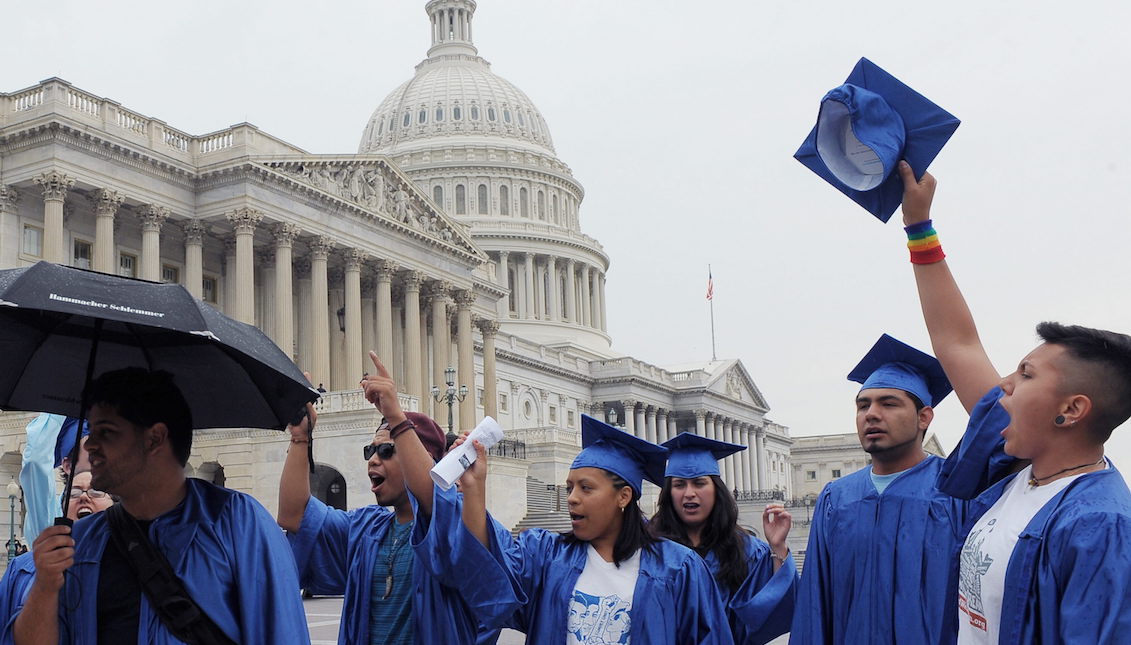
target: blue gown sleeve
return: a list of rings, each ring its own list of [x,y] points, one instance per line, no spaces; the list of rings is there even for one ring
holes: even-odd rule
[[[832,643],[832,622],[830,598],[832,583],[829,574],[829,556],[825,533],[827,516],[830,511],[830,494],[827,486],[818,498],[813,514],[804,562],[804,570],[800,578],[795,609],[790,634],[790,644],[796,645]]]
[[[432,516],[428,518],[416,512],[416,499],[411,499],[417,520],[413,530],[412,544],[418,564],[442,585],[455,589],[471,611],[480,628],[480,633],[491,631],[505,623],[516,608],[526,602],[525,596],[518,596],[514,585],[500,561],[468,531],[462,520],[462,499],[454,487],[445,491],[436,485],[433,492]],[[509,532],[488,514],[488,533],[492,545],[511,540]]]
[[[1080,516],[1051,534],[1048,539],[1048,565],[1040,567],[1037,575],[1040,591],[1037,595],[1040,634],[1039,642],[1072,645],[1092,645],[1102,643],[1126,643],[1131,631],[1131,519],[1128,515],[1106,512],[1092,512]]]
[[[11,642],[12,630],[15,619],[22,607],[33,582],[35,574],[34,562],[30,551],[10,561],[0,582],[0,625],[4,630],[4,637],[0,642],[6,643]]]
[[[286,643],[309,644],[309,636],[294,558],[282,531],[267,511],[251,497],[244,495],[235,495],[224,519],[236,575],[234,581],[238,595],[238,607],[233,608],[241,625],[240,643]]]
[[[941,492],[960,499],[973,499],[1009,473],[1016,460],[1004,453],[1004,439],[999,433],[1011,423],[1008,413],[1000,406],[999,401],[1003,393],[1000,387],[994,386],[975,406],[971,413],[967,428],[959,446],[945,461],[937,479],[937,487]]]
[[[794,612],[798,576],[792,554],[788,556],[780,568],[774,573],[772,557],[768,545],[749,535],[746,540],[750,571],[744,581],[733,594],[727,608],[736,623],[735,640],[741,645],[762,645],[789,631]]]
[[[287,536],[297,569],[300,585],[313,593],[328,595],[344,595],[348,572],[348,555],[349,517],[346,512],[330,507],[311,495],[304,512],[299,530]]]
[[[703,560],[693,553],[687,560],[682,572],[682,595],[678,597],[677,606],[671,609],[678,612],[676,637],[673,642],[659,635],[650,642],[672,642],[676,644],[721,645],[733,645],[734,641],[729,626],[722,598],[715,580]]]

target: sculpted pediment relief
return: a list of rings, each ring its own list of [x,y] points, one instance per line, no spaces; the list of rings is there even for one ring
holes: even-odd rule
[[[716,378],[709,388],[710,390],[736,400],[764,408],[768,407],[764,397],[755,385],[747,372],[738,360]]]

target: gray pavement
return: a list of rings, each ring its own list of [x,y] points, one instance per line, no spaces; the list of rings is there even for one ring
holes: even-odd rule
[[[317,597],[304,600],[304,606],[311,636],[312,645],[337,645],[338,627],[342,603],[342,597]],[[526,636],[520,632],[509,630],[504,630],[496,645],[524,645]],[[770,645],[786,645],[788,641],[788,634],[772,641]]]

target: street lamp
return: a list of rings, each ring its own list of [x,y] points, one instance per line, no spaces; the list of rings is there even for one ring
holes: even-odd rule
[[[10,502],[10,516],[9,520],[10,528],[10,538],[8,542],[8,560],[13,559],[16,555],[15,528],[15,503],[20,494],[21,490],[19,485],[12,479],[7,486],[8,495]]]
[[[449,447],[457,438],[453,428],[453,406],[456,401],[462,402],[468,394],[468,386],[460,385],[457,392],[455,385],[456,369],[450,366],[445,369],[446,390],[442,392],[436,384],[431,387],[431,393],[435,401],[439,403],[446,402],[448,407],[448,431],[446,435],[446,443]]]

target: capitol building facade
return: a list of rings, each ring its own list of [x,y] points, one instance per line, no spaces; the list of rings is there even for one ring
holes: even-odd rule
[[[433,399],[431,387],[447,388],[446,370],[454,368],[453,387],[468,386],[468,395],[451,410],[457,432],[489,414],[499,420],[508,438],[492,458],[488,506],[505,525],[515,526],[528,512],[526,491],[561,484],[580,445],[580,414],[597,416],[651,441],[661,442],[684,430],[751,447],[724,461],[724,479],[746,497],[791,496],[790,437],[786,428],[767,419],[768,405],[740,360],[710,360],[667,368],[616,353],[607,330],[606,283],[611,261],[599,242],[581,231],[583,187],[556,154],[547,121],[523,91],[493,73],[473,43],[474,0],[431,0],[426,6],[432,45],[412,76],[377,105],[355,154],[311,154],[247,123],[198,136],[56,78],[0,96],[0,268],[20,267],[44,260],[157,281],[176,282],[227,315],[258,326],[324,388],[315,440],[314,494],[338,507],[358,507],[372,501],[361,453],[379,419],[355,385],[370,367],[366,351],[374,348],[394,373],[405,409],[425,411],[447,426],[448,406]],[[274,511],[287,438],[274,430],[218,429],[197,432],[189,473],[250,493]],[[28,413],[0,414],[0,479],[18,474]]]

